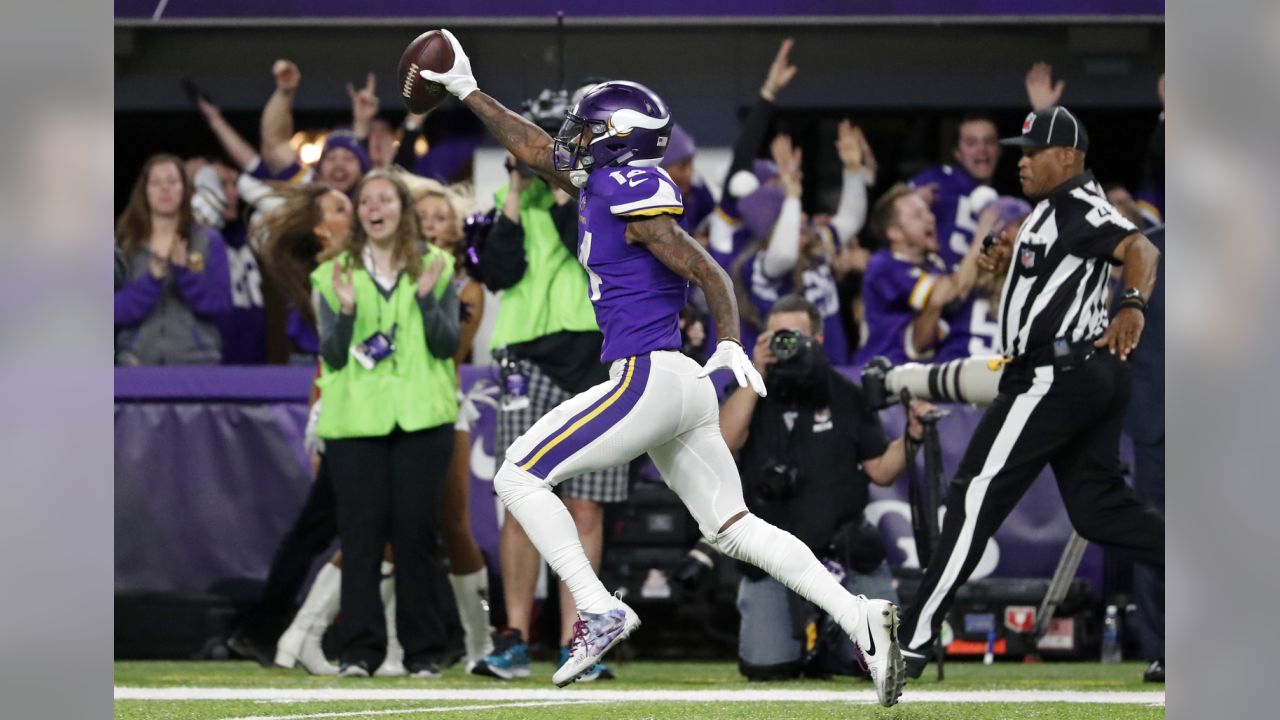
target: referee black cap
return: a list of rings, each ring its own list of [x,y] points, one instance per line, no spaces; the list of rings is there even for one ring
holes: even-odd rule
[[[1052,106],[1029,113],[1023,123],[1021,136],[999,140],[1001,145],[1029,147],[1064,147],[1087,153],[1088,145],[1088,136],[1084,125],[1067,108],[1060,106]]]

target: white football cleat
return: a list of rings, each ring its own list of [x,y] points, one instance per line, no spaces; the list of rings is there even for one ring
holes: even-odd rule
[[[608,650],[631,634],[640,624],[640,619],[631,607],[619,599],[617,607],[600,614],[578,612],[579,619],[575,624],[569,648],[569,657],[553,675],[553,681],[559,688],[575,681],[595,667]]]
[[[897,607],[887,600],[867,599],[864,605],[864,623],[852,637],[862,657],[875,686],[879,702],[883,707],[891,707],[897,703],[905,683],[905,669],[898,638],[898,618]]]

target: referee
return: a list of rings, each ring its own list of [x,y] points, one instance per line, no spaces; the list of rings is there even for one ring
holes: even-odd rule
[[[1160,255],[1155,246],[1106,201],[1104,192],[1084,164],[1089,140],[1083,124],[1065,107],[1053,106],[1028,114],[1020,137],[1002,140],[1001,144],[1022,147],[1019,176],[1025,196],[1039,203],[1023,223],[1014,243],[990,247],[979,260],[985,271],[1007,273],[999,314],[999,343],[1007,359],[997,397],[978,426],[947,494],[947,511],[938,547],[930,558],[917,597],[904,616],[899,632],[909,675],[919,677],[958,588],[971,575],[989,539],[1047,463],[1051,465],[1072,524],[1084,538],[1122,552],[1162,574],[1164,562],[1164,520],[1142,504],[1121,477],[1118,446],[1130,392],[1130,370],[1125,362],[1140,340],[1147,301],[1154,287]],[[1123,291],[1115,317],[1108,322],[1108,280],[1112,265],[1123,265]]]

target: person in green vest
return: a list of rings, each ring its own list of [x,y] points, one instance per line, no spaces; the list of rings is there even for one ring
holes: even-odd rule
[[[508,446],[560,403],[608,378],[608,368],[599,361],[602,337],[588,296],[587,276],[577,258],[578,215],[576,201],[508,158],[509,182],[495,194],[497,214],[481,258],[482,275],[490,290],[501,293],[491,345],[500,359],[504,387],[496,434],[495,457],[502,458]],[[505,679],[530,676],[528,643],[534,593],[541,565],[540,556],[517,521],[507,513],[500,532],[499,547],[508,627],[496,636],[495,651],[469,670],[473,673]],[[603,546],[604,504],[626,501],[630,468],[623,465],[568,480],[556,487],[575,522],[592,566],[598,570]],[[547,90],[525,104],[525,116],[556,131],[563,120],[568,101],[563,92]],[[577,608],[567,588],[560,582],[561,662],[566,658]],[[579,680],[612,679],[612,671],[600,663]]]
[[[445,650],[446,633],[437,601],[444,576],[438,526],[445,475],[453,449],[453,427],[458,411],[453,355],[459,343],[459,305],[452,286],[453,264],[441,248],[419,245],[420,229],[405,183],[382,170],[366,174],[355,187],[357,218],[340,252],[312,272],[323,371],[317,382],[325,403],[315,432],[325,443],[336,494],[339,537],[343,558],[340,614],[336,628],[340,674],[368,677],[380,666],[386,653],[387,631],[379,589],[381,562],[388,542],[395,559],[396,627],[407,671],[414,677],[439,677],[438,659]]]

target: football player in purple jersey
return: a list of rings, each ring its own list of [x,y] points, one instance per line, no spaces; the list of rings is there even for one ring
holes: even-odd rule
[[[634,610],[607,591],[591,568],[569,513],[551,488],[565,478],[630,460],[647,452],[664,478],[689,509],[705,538],[728,556],[756,565],[833,617],[861,649],[883,706],[895,705],[901,692],[904,669],[897,637],[897,608],[891,603],[853,595],[845,591],[799,539],[748,513],[735,463],[720,433],[716,391],[707,377],[714,369],[731,369],[739,385],[764,395],[764,383],[735,334],[727,329],[704,367],[680,353],[679,315],[691,281],[703,291],[718,328],[738,328],[737,307],[727,274],[676,221],[683,209],[679,190],[659,165],[669,140],[672,116],[664,102],[648,88],[634,82],[612,81],[593,86],[575,105],[555,139],[479,90],[467,56],[451,33],[444,31],[456,58],[448,72],[421,71],[423,79],[439,83],[471,109],[507,150],[550,182],[578,196],[579,223],[578,257],[588,275],[588,290],[603,336],[602,361],[612,362],[611,379],[572,398],[542,418],[509,448],[494,481],[497,494],[572,593],[579,612],[568,659],[552,677],[557,686],[571,683],[641,624]]]

